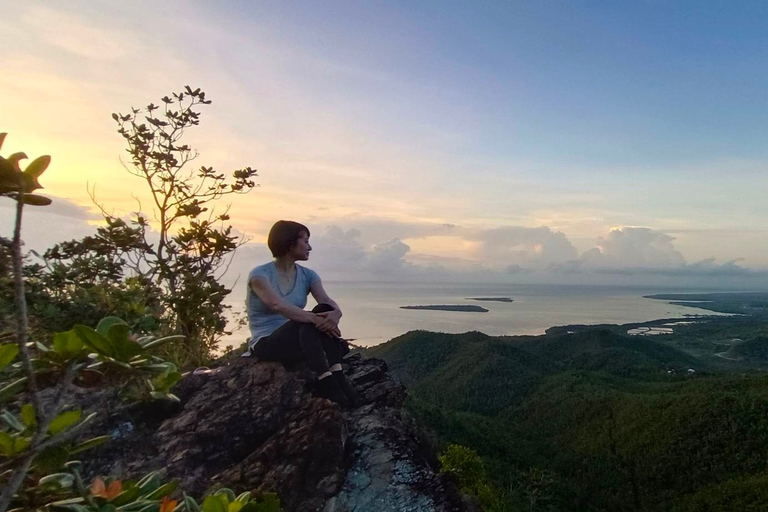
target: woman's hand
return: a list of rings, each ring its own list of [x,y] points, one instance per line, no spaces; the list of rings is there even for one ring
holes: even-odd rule
[[[323,317],[332,319],[337,327],[342,315],[340,311],[336,309],[333,309],[333,310],[325,312],[319,313],[317,313],[318,315]]]
[[[338,338],[342,335],[338,327],[338,321],[331,317],[327,317],[328,313],[316,313],[313,319],[313,323],[317,329],[329,335]]]

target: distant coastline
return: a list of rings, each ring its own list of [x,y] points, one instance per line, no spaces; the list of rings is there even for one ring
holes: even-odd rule
[[[716,293],[686,293],[664,294],[645,295],[644,298],[670,301],[669,303],[676,306],[691,307],[727,314],[756,316],[764,318],[768,317],[768,292],[720,292]]]
[[[514,301],[514,299],[507,297],[467,297],[466,300],[483,301],[488,301],[499,302],[510,303]]]
[[[489,310],[480,306],[472,305],[410,305],[406,306],[400,306],[400,309],[422,310],[437,311],[471,312],[488,312]]]

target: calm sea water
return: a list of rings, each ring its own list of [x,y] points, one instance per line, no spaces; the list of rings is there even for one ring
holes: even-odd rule
[[[662,300],[646,299],[642,296],[657,293],[701,293],[699,289],[681,289],[628,287],[443,283],[402,283],[338,282],[328,281],[323,283],[330,296],[338,302],[344,311],[341,326],[344,337],[357,339],[356,344],[369,346],[381,343],[406,332],[417,329],[451,333],[459,333],[476,330],[492,335],[543,334],[547,328],[558,325],[642,322],[662,318],[680,318],[685,315],[714,313],[702,309],[676,306]],[[425,305],[474,304],[489,309],[487,313],[411,310],[399,309],[405,305]],[[471,301],[467,297],[509,297],[515,300],[511,303]],[[241,344],[248,335],[247,329],[239,329],[225,344]],[[237,311],[243,302],[234,303]],[[308,308],[315,305],[310,297]]]

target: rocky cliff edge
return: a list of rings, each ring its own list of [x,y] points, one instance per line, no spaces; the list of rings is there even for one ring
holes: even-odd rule
[[[362,406],[347,412],[328,400],[312,397],[307,387],[312,375],[304,369],[286,370],[281,364],[242,358],[209,374],[187,376],[176,389],[182,404],[174,410],[137,414],[106,414],[109,420],[99,428],[109,430],[114,440],[92,454],[85,467],[89,474],[111,474],[127,479],[162,467],[170,478],[178,479],[186,493],[199,496],[218,487],[278,493],[285,511],[366,512],[449,512],[466,510],[453,485],[437,474],[429,460],[432,456],[419,445],[415,430],[403,408],[405,388],[389,379],[385,361],[352,356],[345,361],[345,371],[361,398]]]

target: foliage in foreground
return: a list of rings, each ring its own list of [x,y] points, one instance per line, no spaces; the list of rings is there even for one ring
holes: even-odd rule
[[[0,245],[6,249],[0,263],[12,262],[15,332],[0,332],[0,401],[4,406],[0,415],[0,481],[3,485],[0,500],[0,512],[8,510],[72,510],[76,512],[161,511],[185,510],[192,512],[273,512],[279,510],[279,502],[273,494],[252,499],[249,492],[236,496],[229,489],[222,489],[204,499],[201,505],[185,494],[181,501],[170,498],[177,486],[176,482],[161,483],[157,473],[152,473],[137,482],[95,479],[87,488],[78,470],[79,462],[73,459],[78,454],[108,441],[109,435],[75,441],[96,418],[96,412],[84,416],[82,410],[68,403],[71,387],[114,389],[124,398],[135,401],[147,393],[151,399],[177,400],[170,389],[182,376],[174,365],[153,354],[154,349],[181,337],[169,336],[161,338],[134,335],[128,323],[114,316],[103,318],[95,329],[78,324],[66,331],[54,333],[50,340],[39,339],[29,342],[27,308],[21,238],[22,213],[25,205],[44,206],[51,203],[51,199],[31,193],[41,187],[38,180],[51,160],[47,156],[36,159],[22,172],[18,163],[27,156],[18,152],[7,159],[0,157],[0,194],[17,202],[13,239],[0,238]],[[0,134],[0,147],[6,135]]]
[[[118,133],[125,141],[128,158],[124,169],[139,179],[152,201],[126,219],[116,218],[101,207],[105,222],[94,235],[58,244],[29,260],[25,266],[31,327],[44,337],[58,331],[68,330],[76,323],[93,325],[106,315],[120,315],[136,332],[184,335],[183,341],[167,345],[165,353],[183,367],[198,366],[208,362],[227,326],[225,298],[231,291],[219,282],[234,251],[246,241],[229,226],[228,206],[219,204],[225,196],[247,193],[255,187],[256,170],[250,167],[234,170],[229,177],[209,166],[191,167],[199,154],[182,140],[185,133],[200,123],[200,108],[210,104],[203,91],[186,86],[184,90],[162,98],[159,106],[151,103],[142,109],[131,108],[129,113],[113,113]],[[40,184],[36,181],[50,157],[40,157],[21,175],[26,188],[21,196],[12,183],[4,195],[35,205],[48,204],[51,200],[32,193]],[[13,287],[6,254],[0,253],[0,329],[7,328],[2,317],[12,309],[9,300]],[[21,154],[14,154],[0,167],[0,176],[9,175]]]

